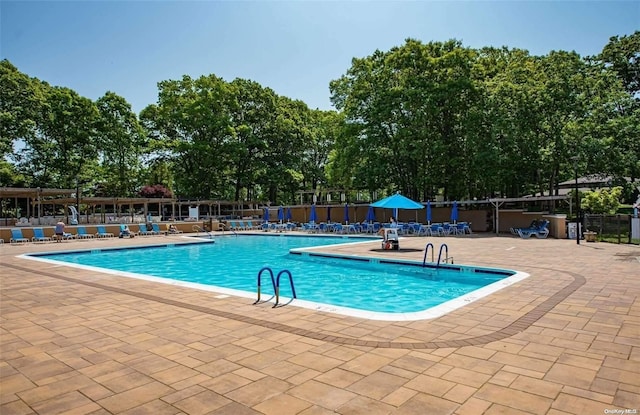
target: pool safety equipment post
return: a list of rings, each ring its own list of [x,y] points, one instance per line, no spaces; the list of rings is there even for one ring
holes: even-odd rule
[[[575,180],[575,190],[576,212],[576,242],[578,246],[580,243],[581,226],[580,209],[580,203],[578,185],[578,164],[579,156],[574,156],[570,159],[572,159],[574,164]]]

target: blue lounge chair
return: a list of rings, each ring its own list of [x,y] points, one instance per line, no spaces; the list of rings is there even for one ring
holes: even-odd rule
[[[453,234],[455,235],[456,233],[456,225],[455,225],[448,223],[443,223],[442,226],[445,237],[446,236]]]
[[[316,233],[320,232],[320,226],[314,222],[309,222],[304,224],[303,225],[303,231],[306,231],[310,233]]]
[[[467,223],[458,223],[456,224],[455,224],[453,229],[452,230],[455,235],[465,235],[467,232],[467,228],[470,232],[470,230],[466,224]]]
[[[342,234],[347,233],[347,229],[340,223],[336,223],[332,225],[335,233],[339,233]]]
[[[107,232],[105,226],[101,225],[98,225],[97,227],[97,231],[96,236],[99,238],[113,237],[114,236],[113,233]]]
[[[544,220],[536,225],[538,226],[527,228],[518,228],[517,233],[522,239],[527,239],[534,235],[538,238],[543,239],[548,237],[549,231],[548,226],[550,221]]]
[[[33,231],[34,235],[32,238],[32,242],[36,243],[39,242],[51,242],[54,240],[50,237],[48,237],[44,235],[44,230],[41,228],[33,228]]]
[[[434,223],[430,225],[431,235],[434,236],[445,236],[445,230],[442,224],[438,223]]]
[[[343,225],[343,233],[349,234],[351,233],[355,234],[360,232],[360,228],[359,225],[353,224],[347,224]]]
[[[153,235],[151,234],[153,233],[149,231],[148,232],[146,223],[139,223],[138,226],[138,230],[137,234],[143,236]]]
[[[22,233],[22,230],[18,228],[12,228],[11,231],[11,235],[10,242],[11,244],[24,243],[28,243],[29,239],[24,237]]]
[[[159,235],[163,233],[161,231],[158,224],[157,223],[153,223],[152,225],[152,229],[151,234],[154,235]]]
[[[521,230],[532,230],[536,229],[539,225],[539,221],[535,218],[530,224],[528,227],[514,227],[510,228],[510,232],[515,235],[519,235],[518,231]]]
[[[417,232],[418,236],[431,236],[433,235],[431,225],[429,225],[419,224],[419,227]]]
[[[94,235],[87,233],[86,228],[83,226],[78,226],[76,230],[77,232],[77,238],[82,239],[90,239],[94,238]]]

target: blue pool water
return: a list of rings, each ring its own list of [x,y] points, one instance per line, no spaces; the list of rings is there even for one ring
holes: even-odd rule
[[[286,268],[292,274],[298,299],[324,304],[383,313],[410,313],[425,310],[506,278],[515,272],[502,270],[461,267],[454,269],[437,269],[406,261],[402,263],[389,263],[379,260],[334,258],[295,249],[314,246],[353,243],[353,239],[325,237],[241,236],[218,237],[215,243],[201,243],[129,249],[112,249],[45,254],[46,259],[153,276],[249,292],[255,296],[258,271],[264,267],[271,267],[275,274]],[[274,291],[268,274],[263,274],[262,293],[268,297]],[[282,278],[280,296],[291,297],[291,290],[287,278]]]

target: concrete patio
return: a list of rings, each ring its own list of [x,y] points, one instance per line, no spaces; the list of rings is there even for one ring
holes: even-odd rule
[[[512,268],[532,274],[529,278],[434,320],[397,322],[372,321],[289,306],[272,309],[269,304],[253,306],[251,300],[62,266],[55,266],[15,257],[21,253],[183,241],[180,236],[80,241],[18,246],[0,245],[0,414],[27,414],[189,414],[242,415],[403,414],[601,414],[621,410],[640,411],[640,247],[550,239],[524,239],[473,234],[465,237],[430,238],[403,238],[401,247],[417,249],[412,252],[373,252],[379,242],[353,247],[322,247],[322,251],[421,260],[426,242],[447,243],[456,263]]]

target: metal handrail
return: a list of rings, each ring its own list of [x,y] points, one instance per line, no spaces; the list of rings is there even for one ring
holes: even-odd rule
[[[276,300],[274,305],[273,308],[277,307],[279,302],[280,279],[283,273],[288,275],[291,287],[293,298],[297,298],[293,281],[292,273],[288,270],[283,270],[278,273],[275,286]]]
[[[448,254],[448,247],[446,244],[442,244],[440,247],[438,259],[438,263],[436,264],[436,268],[439,268],[441,262],[442,252],[444,247],[445,252],[445,256],[444,261],[446,264],[450,258],[452,262],[451,262],[453,265],[453,257],[449,257]]]
[[[254,305],[260,302],[261,294],[261,276],[264,271],[268,271],[269,272],[273,287],[276,294],[277,296],[276,280],[275,282],[273,271],[268,267],[263,267],[259,272],[257,276],[257,300],[252,304]]]
[[[426,265],[426,261],[429,250],[429,247],[431,247],[431,260],[432,264],[434,261],[435,249],[433,243],[430,243],[430,242],[426,245],[423,261],[423,267],[427,266]]]

